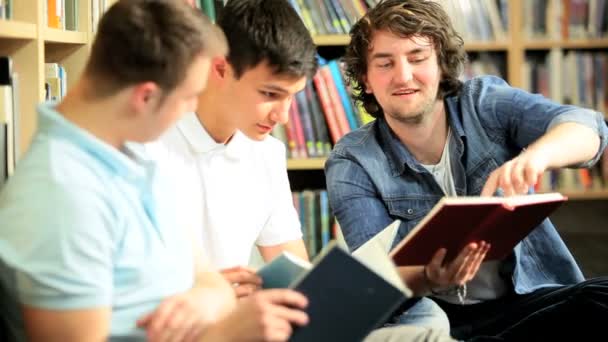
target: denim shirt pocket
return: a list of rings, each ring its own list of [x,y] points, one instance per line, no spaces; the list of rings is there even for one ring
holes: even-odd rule
[[[487,157],[482,159],[478,162],[476,167],[470,171],[467,175],[467,195],[472,196],[479,195],[481,192],[489,176],[494,170],[498,169],[499,165],[495,159],[490,157]]]
[[[411,198],[385,199],[389,213],[393,219],[401,219],[401,224],[398,231],[392,246],[393,247],[407,235],[422,219],[432,208],[435,203],[439,200],[439,197],[431,199]]]

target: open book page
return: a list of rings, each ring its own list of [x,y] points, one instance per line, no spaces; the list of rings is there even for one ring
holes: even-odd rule
[[[264,266],[257,271],[258,276],[262,277],[262,286],[264,289],[277,288],[288,288],[299,276],[303,274],[313,266],[310,263],[288,252],[284,251],[269,263]]]
[[[375,246],[373,247],[370,245],[376,244],[380,246],[387,254],[390,252],[391,248],[396,236],[401,222],[400,220],[396,220],[386,227],[372,238],[358,248],[357,251],[362,249],[364,250],[368,248],[376,248]],[[360,253],[365,253],[364,251]]]
[[[356,258],[356,259],[396,288],[402,291],[407,298],[412,297],[413,293],[404,283],[401,278],[394,263],[388,256],[386,249],[379,239],[372,239],[351,254]]]

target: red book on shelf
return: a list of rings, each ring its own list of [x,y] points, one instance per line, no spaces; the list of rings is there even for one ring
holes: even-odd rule
[[[335,144],[343,135],[338,124],[336,114],[331,101],[325,80],[320,71],[318,71],[313,78],[313,80],[319,99],[331,138],[332,142]]]
[[[447,248],[446,261],[452,261],[465,245],[472,242],[485,241],[491,243],[491,248],[486,256],[486,260],[498,260],[507,256],[515,246],[568,198],[558,193],[549,193],[506,197],[446,197],[440,200],[435,206],[390,253],[396,264],[401,266],[414,265],[427,265],[438,248]]]

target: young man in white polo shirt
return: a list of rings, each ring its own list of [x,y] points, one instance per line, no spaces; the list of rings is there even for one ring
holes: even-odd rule
[[[228,40],[229,52],[226,58],[217,57],[212,60],[208,87],[199,98],[199,104],[195,112],[186,114],[158,143],[148,147],[172,172],[176,192],[180,199],[178,210],[182,224],[194,227],[199,234],[204,261],[221,271],[234,286],[238,296],[248,295],[260,285],[260,279],[247,267],[252,250],[255,245],[266,262],[286,250],[307,259],[298,217],[292,201],[286,167],[284,143],[268,135],[276,124],[285,124],[288,118],[288,109],[295,93],[304,88],[307,78],[313,75],[317,67],[315,45],[298,15],[287,1],[231,0],[226,4],[218,21]]]

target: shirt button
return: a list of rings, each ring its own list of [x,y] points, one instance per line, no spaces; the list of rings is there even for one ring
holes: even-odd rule
[[[414,210],[413,212],[413,208],[412,210],[411,208],[407,210],[408,215],[409,214],[413,214]]]

